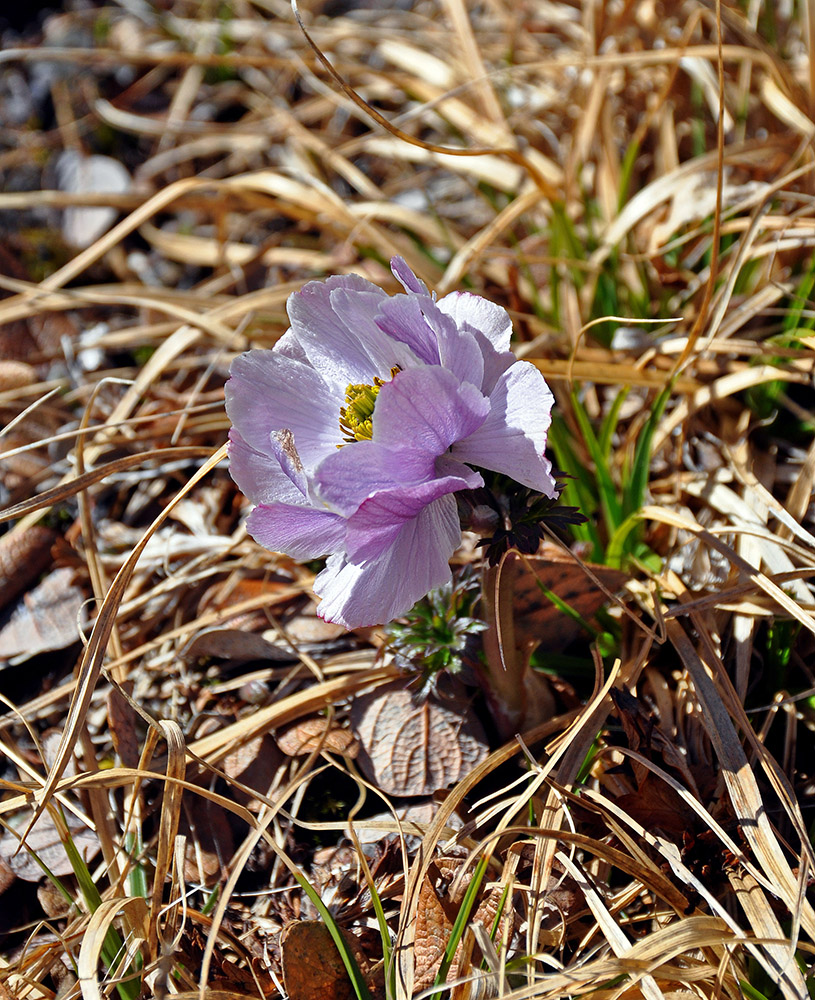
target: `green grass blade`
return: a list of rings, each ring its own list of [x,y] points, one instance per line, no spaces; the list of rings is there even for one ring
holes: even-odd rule
[[[303,890],[314,905],[327,927],[346,969],[358,1000],[371,1000],[371,996],[359,966],[336,922],[319,895],[306,878],[298,873],[293,874]]]
[[[434,985],[443,987],[457,948],[462,938],[471,914],[487,868],[488,858],[484,856],[477,864],[471,881],[463,898],[446,947]]]

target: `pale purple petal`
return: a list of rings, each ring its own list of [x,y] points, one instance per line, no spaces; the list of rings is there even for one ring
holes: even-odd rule
[[[368,360],[370,370],[383,379],[388,379],[393,368],[405,369],[419,365],[420,361],[407,344],[383,335],[375,320],[382,301],[381,295],[338,288],[331,291],[330,304],[337,317],[352,333]],[[349,383],[372,383],[372,378],[349,379]]]
[[[280,337],[273,346],[272,350],[282,355],[309,365],[306,354],[293,331],[290,329]]]
[[[290,503],[302,502],[303,496],[282,470],[276,460],[268,454],[262,454],[248,445],[234,426],[230,430],[228,452],[230,474],[242,493],[254,503],[270,503],[278,501]]]
[[[453,320],[442,312],[430,298],[410,295],[404,296],[399,295],[386,300],[380,307],[376,320],[377,325],[387,336],[408,345],[421,361],[429,365],[442,365],[459,378],[480,388],[484,378],[484,359],[482,351],[473,335],[457,328]]]
[[[247,518],[247,529],[254,539],[270,550],[283,552],[297,560],[307,560],[320,557],[343,548],[346,522],[342,517],[327,511],[311,507],[280,503],[257,505]]]
[[[366,499],[355,513],[348,519],[345,545],[347,557],[354,562],[360,562],[379,556],[387,548],[396,543],[405,523],[414,519],[426,508],[440,498],[459,490],[482,485],[484,480],[470,469],[467,477],[452,476],[437,478],[424,483],[391,491],[381,491]]]
[[[450,317],[459,328],[471,333],[478,332],[484,335],[497,352],[509,351],[512,328],[512,321],[506,310],[500,306],[480,296],[466,292],[454,292],[445,296],[437,302],[438,309]]]
[[[434,476],[434,455],[418,449],[399,451],[373,441],[363,440],[343,447],[327,457],[316,470],[313,480],[316,494],[328,507],[346,516],[353,514],[364,500],[376,491],[397,488],[406,483],[422,482]]]
[[[403,286],[407,292],[430,297],[427,287],[412,271],[402,257],[398,256],[394,256],[391,260],[390,264],[392,272],[397,279]]]
[[[399,295],[389,299],[381,305],[376,318],[376,324],[387,337],[407,345],[423,364],[439,365],[439,348],[436,334],[425,318],[421,308],[425,301],[415,296],[403,296]]]
[[[390,368],[382,372],[382,365],[373,359],[365,346],[372,339],[359,336],[372,327],[371,317],[377,303],[387,301],[388,297],[383,291],[360,277],[350,275],[306,283],[301,291],[290,296],[287,307],[290,320],[292,337],[307,356],[309,362],[342,399],[347,384],[371,384],[374,377],[386,375]],[[339,316],[331,301],[336,292],[343,302],[345,315]]]
[[[439,457],[456,441],[472,434],[485,420],[490,410],[490,403],[472,384],[460,381],[450,372],[437,366],[428,366],[398,373],[394,379],[381,388],[374,413],[373,441],[395,449],[412,449]]]
[[[381,624],[407,613],[415,602],[431,590],[450,581],[449,559],[460,540],[460,529],[455,500],[448,495],[425,507],[417,517],[404,524],[392,547],[378,557],[358,565],[350,562],[340,553],[330,556],[325,570],[315,579],[314,592],[323,599],[318,608],[318,616],[349,628]]]
[[[513,323],[505,309],[474,294],[454,292],[441,299],[437,304],[438,309],[452,319],[458,329],[466,332],[473,337],[482,354],[484,369],[480,387],[485,394],[491,393],[499,377],[517,360],[509,348]]]
[[[544,456],[547,433],[551,420],[552,395],[539,371],[530,363],[519,361],[501,377],[489,399],[491,410],[489,416],[477,430],[467,438],[459,440],[453,445],[452,454],[458,460],[508,475],[517,481],[550,497],[557,495],[550,462]]]
[[[342,440],[339,424],[339,410],[344,397],[337,398],[317,372],[307,365],[271,350],[254,350],[235,358],[231,365],[231,376],[225,386],[226,411],[230,420],[251,447],[264,454],[274,455],[271,440],[271,433],[285,429],[292,431],[301,460],[306,468],[312,467]]]

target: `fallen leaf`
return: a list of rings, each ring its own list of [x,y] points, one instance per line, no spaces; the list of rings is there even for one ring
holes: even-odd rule
[[[37,380],[36,370],[30,365],[22,361],[8,360],[0,360],[0,392],[5,392],[14,389],[34,384]]]
[[[284,929],[281,942],[282,962],[284,983],[289,1000],[355,1000],[356,994],[342,959],[327,927],[320,921],[295,921]],[[343,932],[346,942],[352,947],[349,936]]]
[[[124,766],[134,768],[138,766],[140,758],[140,752],[136,729],[136,712],[116,688],[111,688],[107,698],[107,713],[108,723],[114,748]],[[128,694],[132,695],[134,685],[132,681],[127,681],[124,686]]]
[[[316,604],[312,602],[285,622],[285,633],[290,640],[296,643],[319,643],[334,640],[346,634],[347,630],[343,626],[325,621],[317,616]]]
[[[248,741],[224,757],[222,767],[227,776],[266,796],[269,792],[275,775],[285,760],[270,735],[265,734]],[[230,791],[235,800],[246,805],[252,811],[259,811],[263,804],[259,799],[249,796],[239,788],[231,787]]]
[[[11,532],[0,537],[0,607],[4,606],[25,590],[31,582],[45,570],[51,560],[51,547],[57,537],[55,532],[43,526],[35,525],[21,532]]]
[[[37,820],[27,837],[25,847],[15,854],[19,846],[19,838],[12,833],[6,833],[0,840],[0,858],[21,880],[35,882],[46,876],[43,870],[34,858],[35,853],[55,876],[63,877],[73,873],[73,868],[50,813],[44,812]],[[72,813],[65,813],[67,829],[76,850],[86,863],[90,863],[99,853],[100,847],[96,832],[85,827]],[[21,825],[21,831],[26,827],[28,817]]]
[[[288,728],[276,735],[277,744],[281,751],[290,756],[300,756],[309,754],[319,749],[346,755],[352,758],[357,756],[359,749],[358,743],[351,732],[336,725],[326,718],[317,716],[303,720]]]
[[[74,571],[69,568],[60,568],[52,572],[37,586],[23,597],[12,610],[0,619],[0,666],[20,663],[40,653],[63,648],[79,640],[80,613],[85,599],[81,590],[73,584]]]
[[[268,641],[260,635],[237,628],[216,627],[201,630],[181,650],[181,657],[189,662],[204,657],[212,657],[237,662],[248,662],[256,660],[271,660],[281,662],[290,662],[297,657],[288,647],[281,647]]]
[[[483,728],[472,712],[468,699],[461,694],[442,699],[432,694],[425,699],[416,699],[402,680],[381,687],[354,700],[351,711],[351,724],[360,741],[359,764],[366,776],[388,794],[409,797],[430,795],[459,781],[487,757],[488,749]]]
[[[628,578],[623,572],[608,567],[576,560],[552,543],[543,543],[537,555],[524,557],[513,554],[519,564],[514,588],[515,634],[517,642],[539,642],[552,651],[562,650],[582,633],[581,625],[562,612],[546,595],[544,591],[549,590],[587,621],[591,620],[599,609],[610,600],[606,592],[615,593]],[[605,591],[595,581],[592,576],[601,582]]]

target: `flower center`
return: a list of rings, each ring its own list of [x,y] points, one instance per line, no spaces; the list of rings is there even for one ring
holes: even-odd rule
[[[377,397],[381,387],[389,380],[375,376],[372,385],[362,384],[348,384],[345,393],[346,405],[340,408],[339,426],[344,435],[343,444],[364,440],[371,440],[373,431],[373,416]],[[397,365],[390,370],[391,379],[402,369]]]

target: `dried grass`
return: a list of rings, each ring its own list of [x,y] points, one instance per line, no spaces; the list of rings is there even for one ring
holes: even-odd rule
[[[392,965],[377,973],[370,892],[351,915],[374,994],[405,998],[434,993],[416,980],[417,916],[439,856],[464,857],[458,884],[489,857],[485,887],[505,893],[501,920],[471,924],[447,987],[449,996],[715,998],[810,995],[815,925],[809,889],[815,864],[810,838],[815,546],[811,307],[813,82],[812,21],[755,3],[742,11],[708,4],[445,3],[364,7],[302,5],[311,46],[282,2],[237,0],[221,9],[177,1],[165,9],[81,9],[48,20],[45,43],[7,47],[0,57],[4,102],[15,79],[53,128],[10,117],[0,151],[0,222],[7,252],[0,259],[0,471],[11,545],[47,514],[60,536],[54,564],[71,566],[92,602],[89,633],[69,679],[26,695],[0,721],[4,826],[23,840],[41,811],[72,816],[98,835],[102,860],[88,873],[97,901],[67,876],[65,898],[6,921],[0,988],[4,997],[199,996],[276,996],[281,989],[280,929],[292,919],[317,913],[298,885],[310,834],[336,838],[366,799],[387,798],[360,777],[352,760],[319,747],[305,758],[278,758],[259,789],[229,763],[276,729],[326,710],[344,716],[350,698],[397,675],[377,654],[377,632],[342,638],[340,652],[297,638],[290,661],[217,682],[212,663],[184,659],[187,642],[214,626],[276,631],[280,649],[307,609],[311,571],[260,549],[244,534],[242,502],[225,472],[222,388],[231,358],[250,345],[271,346],[286,328],[285,299],[308,278],[353,272],[392,288],[385,262],[397,252],[439,293],[461,287],[485,294],[513,312],[519,352],[547,376],[578,461],[593,467],[577,407],[598,424],[627,390],[608,458],[611,481],[624,483],[649,415],[663,389],[669,394],[651,443],[642,539],[660,563],[632,563],[612,663],[595,656],[595,688],[543,725],[498,748],[444,798],[430,822],[353,818],[353,835],[398,833],[402,853],[386,878],[353,839],[366,883],[380,893],[394,944]],[[112,153],[129,168],[132,189],[115,195],[56,189],[52,168],[32,172],[64,150]],[[361,802],[327,821],[315,821],[311,790],[327,767],[352,782]],[[64,245],[61,213],[90,206],[113,209],[112,225],[83,248]],[[239,842],[203,830],[216,813],[243,831]],[[612,689],[635,692],[640,710],[613,700]],[[46,79],[51,104],[34,103],[35,79]],[[253,895],[253,865],[273,895]],[[55,728],[60,744],[46,755],[41,737]],[[456,834],[450,823],[465,804],[469,822]],[[124,942],[123,958],[110,961],[110,940]]]

